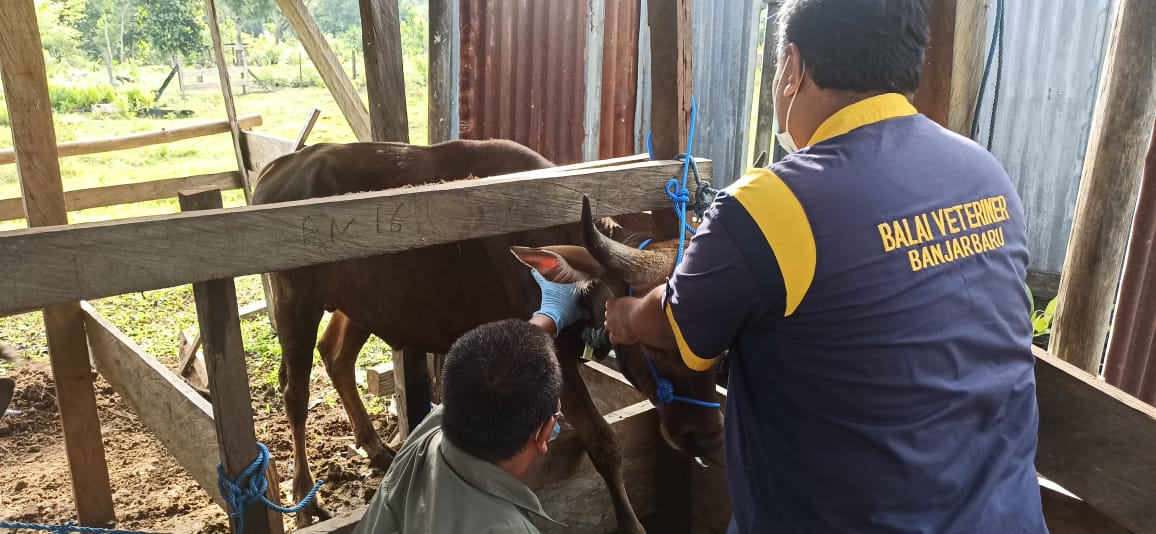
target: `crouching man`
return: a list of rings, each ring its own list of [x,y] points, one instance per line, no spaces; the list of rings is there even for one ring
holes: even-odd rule
[[[547,453],[549,443],[557,434],[562,380],[551,335],[582,316],[570,286],[553,284],[535,276],[543,290],[543,307],[530,321],[509,320],[486,324],[471,330],[458,339],[447,353],[442,371],[442,403],[412,432],[394,460],[354,534],[538,533],[528,518],[535,515],[550,521],[533,492],[521,482],[536,458]]]

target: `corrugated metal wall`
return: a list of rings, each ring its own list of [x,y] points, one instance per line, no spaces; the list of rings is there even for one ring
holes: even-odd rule
[[[1027,217],[1032,269],[1059,273],[1065,257],[1099,81],[1115,0],[1007,0],[1005,15],[1005,45],[1003,78],[997,111],[992,151],[1009,172],[1024,203]],[[985,143],[990,122],[995,67],[985,92],[985,104],[979,115],[979,142]],[[988,6],[989,40],[995,18],[995,0]]]
[[[527,145],[557,164],[575,163],[582,160],[583,127],[586,0],[461,0],[461,137],[467,139],[506,138]],[[604,47],[600,156],[604,158],[633,154],[638,10],[637,1],[607,1],[606,32]]]

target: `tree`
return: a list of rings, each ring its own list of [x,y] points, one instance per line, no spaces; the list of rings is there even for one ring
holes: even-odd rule
[[[264,23],[272,19],[277,10],[274,0],[219,0],[218,4],[224,6],[233,22],[235,30],[237,57],[237,63],[242,66],[246,65],[244,54],[242,32],[245,27],[256,28],[254,33],[258,34],[262,32]]]
[[[166,55],[175,57],[179,54],[189,55],[200,51],[203,46],[204,26],[203,22],[204,4],[199,0],[142,0],[139,13],[139,19],[143,38],[154,49]]]
[[[360,11],[358,0],[320,0],[311,3],[310,10],[313,14],[320,29],[327,34],[336,35],[341,35],[352,29],[361,30]]]

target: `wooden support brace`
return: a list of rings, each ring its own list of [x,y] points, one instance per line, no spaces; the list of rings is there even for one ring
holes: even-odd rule
[[[210,32],[219,81],[231,134],[235,157],[242,179],[246,203],[250,203],[252,196],[252,188],[248,171],[245,167],[240,141],[241,130],[238,121],[233,97],[228,65],[223,50],[221,35],[216,13],[215,0],[205,0],[207,22]],[[243,56],[243,50],[237,52]]]
[[[11,0],[0,11],[0,73],[13,135],[13,143],[24,200],[25,216],[30,226],[67,225],[67,217],[40,33],[37,23],[37,11],[33,0]],[[44,322],[57,398],[78,518],[82,525],[101,527],[116,521],[93,384],[94,380],[80,305],[75,300],[44,308]]]
[[[409,142],[409,132],[399,14],[398,0],[360,0],[365,71],[368,94],[371,137],[373,141]]]
[[[984,42],[986,24],[984,0],[933,0],[931,15],[931,41],[926,53],[924,71],[921,83],[914,97],[914,106],[931,119],[961,135],[970,136],[973,114],[982,79]]]
[[[246,362],[241,336],[234,282],[231,277],[192,284],[209,380],[215,427],[224,476],[233,481],[258,457]],[[219,189],[180,193],[179,198],[182,211],[217,209],[223,207]],[[255,505],[246,509],[243,514],[246,534],[263,534],[283,530],[283,526],[277,527],[272,519],[264,507]],[[238,533],[236,520],[230,518],[232,532]]]
[[[418,425],[430,411],[430,379],[427,359],[425,353],[417,350],[404,348],[394,351],[395,396],[398,404],[399,436],[403,441],[408,436],[410,431]]]
[[[460,4],[458,0],[430,0],[429,52],[430,62],[428,73],[429,98],[428,103],[428,143],[433,144],[458,138],[460,117],[459,104],[460,64]]]

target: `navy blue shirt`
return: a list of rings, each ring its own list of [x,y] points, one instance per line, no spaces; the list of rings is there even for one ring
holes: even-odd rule
[[[1024,215],[1014,188],[999,163],[980,147],[920,116],[903,96],[889,93],[843,108],[819,127],[809,146],[766,169],[753,170],[717,198],[670,282],[665,305],[685,364],[705,370],[728,348],[731,361],[726,419],[726,457],[734,513],[730,533],[1045,533],[1034,462],[1038,423],[1028,301],[1024,284],[1028,259]]]

